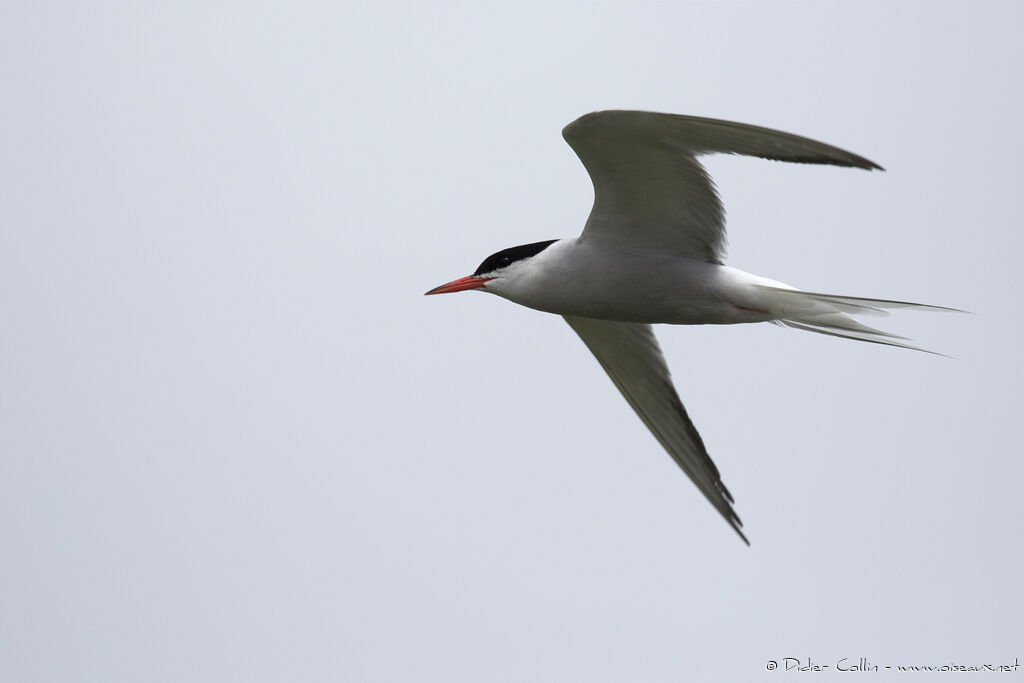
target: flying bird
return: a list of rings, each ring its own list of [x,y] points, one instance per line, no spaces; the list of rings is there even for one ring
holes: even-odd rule
[[[913,303],[808,292],[724,265],[725,222],[722,203],[699,157],[715,153],[747,155],[773,160],[883,170],[879,165],[863,157],[811,139],[758,126],[699,117],[636,111],[610,110],[587,114],[563,128],[563,137],[579,157],[593,181],[595,200],[580,237],[542,241],[508,248],[488,256],[473,274],[429,290],[427,295],[473,290],[492,293],[527,307],[561,315],[577,333],[651,432],[719,513],[749,546],[732,497],[678,396],[651,324],[730,324],[766,322],[851,339],[915,349],[904,338],[861,324],[850,315],[879,313],[896,308],[955,310]]]

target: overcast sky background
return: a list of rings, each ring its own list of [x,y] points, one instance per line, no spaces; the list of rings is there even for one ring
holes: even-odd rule
[[[1002,665],[1023,658],[1020,306],[1023,7],[1020,3],[547,3],[485,11],[474,4],[224,3],[4,3],[0,15],[0,673],[3,681],[771,681],[798,675],[765,668],[790,656],[820,664]],[[660,448],[563,320],[478,294],[423,298],[426,289],[471,272],[485,256],[504,247],[579,233],[593,200],[589,179],[559,131],[578,115],[610,107],[715,116],[773,127],[830,142],[881,163],[886,174],[726,157],[708,160],[728,210],[731,265],[813,291],[912,300],[971,310],[975,315],[900,313],[878,323],[956,360],[763,326],[657,328],[680,393],[731,491],[753,546],[746,548]],[[918,679],[883,669],[884,680]]]

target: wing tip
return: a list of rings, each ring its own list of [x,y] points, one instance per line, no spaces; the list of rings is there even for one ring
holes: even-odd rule
[[[838,167],[856,168],[868,171],[887,171],[884,167],[866,158],[845,151],[845,158],[816,156],[782,155],[763,156],[761,158],[788,163],[840,166]]]
[[[742,530],[742,523],[734,513],[733,519],[728,519],[730,525],[747,547],[751,547],[751,544],[749,540]]]
[[[857,159],[861,163],[855,166],[858,168],[869,171],[875,171],[886,172],[886,169],[877,163],[863,157],[858,156]]]

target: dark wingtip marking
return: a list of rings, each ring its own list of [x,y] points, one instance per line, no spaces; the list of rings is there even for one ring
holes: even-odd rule
[[[865,170],[872,171],[876,170],[885,172],[884,168],[878,164],[865,158],[851,155],[851,158],[841,160],[816,156],[779,155],[770,157],[760,157],[763,158],[790,163],[797,163],[821,165],[831,165],[843,167],[858,168]]]

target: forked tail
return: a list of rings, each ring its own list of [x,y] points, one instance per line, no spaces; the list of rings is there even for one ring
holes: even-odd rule
[[[762,289],[770,293],[771,311],[777,318],[771,322],[783,326],[840,337],[910,349],[938,355],[944,355],[908,344],[906,338],[865,325],[854,319],[850,315],[888,315],[889,309],[906,308],[953,312],[964,312],[957,309],[907,302],[823,294],[761,285]]]

